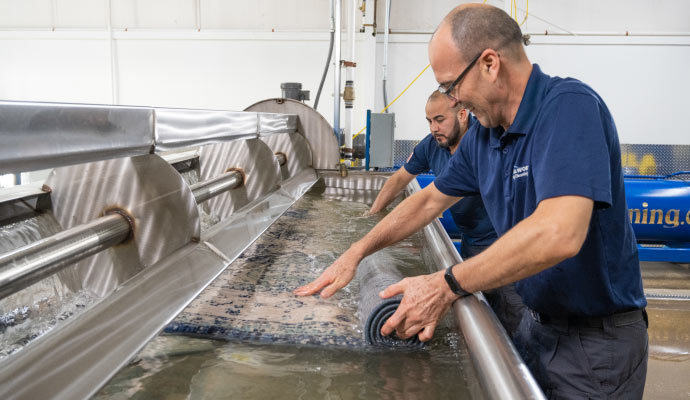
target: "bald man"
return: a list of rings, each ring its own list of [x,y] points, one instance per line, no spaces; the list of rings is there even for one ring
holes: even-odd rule
[[[581,81],[548,76],[526,58],[519,26],[504,11],[490,6],[474,4],[457,7],[441,22],[429,45],[430,61],[441,92],[473,112],[480,123],[469,130],[446,170],[422,191],[406,199],[364,237],[345,252],[313,282],[296,291],[299,295],[319,292],[326,298],[350,281],[361,259],[414,233],[460,197],[480,193],[499,238],[484,252],[443,272],[406,279],[385,289],[383,298],[403,293],[401,305],[382,328],[382,333],[408,337],[418,333],[421,340],[429,340],[440,318],[455,300],[470,293],[516,282],[517,291],[530,311],[523,318],[515,341],[519,351],[547,396],[560,399],[600,398],[642,399],[646,375],[648,348],[646,305],[635,240],[626,207],[619,142],[614,121],[602,98]]]
[[[382,188],[369,211],[369,215],[378,213],[392,202],[400,193],[417,175],[431,170],[435,175],[439,175],[447,166],[451,157],[460,146],[461,140],[471,125],[477,123],[475,118],[465,109],[451,101],[437,90],[429,96],[425,108],[426,118],[431,132],[417,145],[405,165],[390,177]],[[497,237],[480,195],[473,195],[464,197],[448,209],[461,234],[461,243],[460,254],[464,260],[479,254],[495,241]],[[485,291],[485,296],[502,324],[511,338],[516,334],[524,311],[524,306],[513,285],[508,285]]]

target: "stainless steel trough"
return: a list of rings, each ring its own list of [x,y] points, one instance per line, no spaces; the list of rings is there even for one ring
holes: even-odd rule
[[[86,398],[92,395],[164,327],[319,179],[324,179],[327,193],[366,189],[379,190],[386,177],[359,172],[345,177],[338,176],[339,150],[331,127],[320,114],[298,101],[270,98],[241,112],[41,103],[0,102],[0,174],[52,169],[45,184],[0,191],[0,226],[15,226],[30,215],[46,215],[58,222],[61,230],[23,246],[8,246],[0,257],[0,311],[20,306],[36,282],[55,277],[72,292],[87,291],[95,302],[0,361],[0,398]],[[480,292],[455,303],[452,313],[464,337],[484,393],[479,397],[495,399],[544,398],[542,394]],[[461,260],[437,220],[424,229],[439,269]],[[179,174],[180,165],[194,171],[200,182],[189,185]],[[207,213],[216,217],[207,227]],[[414,184],[407,187],[410,194],[419,188]]]

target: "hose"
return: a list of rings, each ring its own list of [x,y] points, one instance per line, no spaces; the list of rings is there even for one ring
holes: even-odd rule
[[[386,79],[385,79],[382,81],[383,85],[383,103],[387,105],[388,104],[387,95],[386,83]],[[388,113],[387,108],[387,107],[383,109],[385,113]]]
[[[334,41],[334,33],[335,32],[331,31],[330,36],[330,43],[329,47],[327,61],[323,73],[317,93],[314,103],[314,109],[316,110],[318,106],[319,101],[322,90],[327,74],[329,68],[332,55],[333,51]]]

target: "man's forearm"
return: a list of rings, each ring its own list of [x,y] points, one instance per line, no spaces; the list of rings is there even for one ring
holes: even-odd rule
[[[453,271],[463,289],[472,292],[491,289],[517,281],[533,275],[577,254],[585,239],[592,212],[593,203],[588,199],[571,196],[561,199],[548,199],[556,201],[546,205],[546,209],[534,214],[522,221],[501,237],[491,246],[480,254],[454,267]],[[570,210],[567,214],[561,211]]]
[[[380,191],[370,209],[370,214],[376,214],[388,206],[400,193],[404,188],[415,176],[406,172],[403,167],[391,176],[386,182]]]
[[[404,200],[366,235],[362,239],[351,246],[351,251],[354,251],[363,258],[381,249],[401,241],[428,224],[444,210],[456,202],[458,198],[443,195],[432,184]]]

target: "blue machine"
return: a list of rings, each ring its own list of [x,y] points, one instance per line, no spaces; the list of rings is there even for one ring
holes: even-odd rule
[[[634,175],[626,176],[624,181],[630,218],[638,243],[639,256],[641,261],[663,261],[681,263],[690,263],[690,179],[683,181],[682,176],[690,176],[690,171],[681,171],[669,175],[657,176],[648,176]],[[459,231],[447,209],[439,219],[451,238],[458,239]],[[434,175],[419,175],[417,179],[421,187],[425,187],[434,180]],[[459,243],[454,242],[459,252]]]
[[[690,178],[690,171],[681,171],[673,174],[661,176],[644,176],[634,175],[625,177],[625,182],[626,197],[630,218],[638,243],[639,256],[641,261],[664,261],[682,263],[690,263],[690,180],[682,180],[681,176],[685,175]]]

